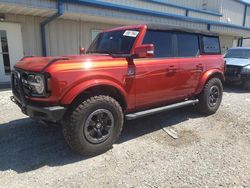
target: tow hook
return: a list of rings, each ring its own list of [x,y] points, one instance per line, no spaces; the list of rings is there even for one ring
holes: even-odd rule
[[[15,96],[11,96],[10,99],[13,103],[17,104],[21,109],[21,111],[25,114],[27,114],[27,111],[26,104],[22,103],[22,104],[17,101],[14,97]]]
[[[25,106],[23,106],[22,105],[21,110],[24,114],[27,114],[27,110]]]
[[[11,96],[10,99],[13,103],[17,104],[16,100],[15,100],[14,96]]]

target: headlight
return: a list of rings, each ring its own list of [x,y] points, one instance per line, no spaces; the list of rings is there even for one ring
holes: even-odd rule
[[[36,83],[35,83],[34,87],[35,86],[36,91],[38,94],[42,94],[44,91],[45,90],[44,77],[40,75],[36,75],[35,78]]]
[[[27,82],[29,86],[30,85],[33,91],[34,92],[40,95],[44,94],[45,90],[45,83],[44,76],[42,75],[30,75],[29,74]]]
[[[250,65],[243,67],[241,71],[241,74],[250,74]]]

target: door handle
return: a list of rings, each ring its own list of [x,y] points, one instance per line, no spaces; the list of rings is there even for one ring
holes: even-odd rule
[[[202,64],[198,64],[197,66],[196,64],[196,72],[203,72],[204,66]]]
[[[202,64],[198,64],[197,66],[196,64],[196,68],[202,68],[203,70],[203,65]]]
[[[169,68],[167,68],[167,72],[169,73],[173,73],[176,72],[177,68],[174,66],[169,66]]]

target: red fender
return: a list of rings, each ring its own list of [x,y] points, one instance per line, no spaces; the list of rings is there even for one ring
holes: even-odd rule
[[[71,104],[76,97],[83,92],[92,87],[97,86],[106,85],[111,86],[117,89],[124,97],[125,100],[127,98],[127,94],[123,88],[121,86],[114,82],[108,80],[102,79],[96,79],[94,80],[89,80],[77,85],[68,91],[61,100],[60,104],[65,104],[63,105]]]
[[[207,81],[212,77],[214,76],[212,75],[219,75],[219,78],[221,78],[223,82],[225,79],[224,72],[218,69],[212,69],[207,71],[202,75],[202,77],[200,79],[198,87],[197,86],[195,94],[199,94],[203,89]]]

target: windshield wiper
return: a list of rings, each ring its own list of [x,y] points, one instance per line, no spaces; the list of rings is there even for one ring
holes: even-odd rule
[[[113,54],[110,56],[115,57],[117,57],[130,58],[134,56],[131,54]]]
[[[108,55],[112,56],[112,53],[108,51],[97,51],[96,53],[104,54],[108,54]]]
[[[96,53],[99,54],[104,54],[113,55],[108,51],[88,51],[85,53],[90,54]]]
[[[130,54],[115,53],[114,53],[107,51],[89,51],[86,53],[93,53],[106,54],[110,55],[112,57],[121,57],[128,58],[133,56]]]

